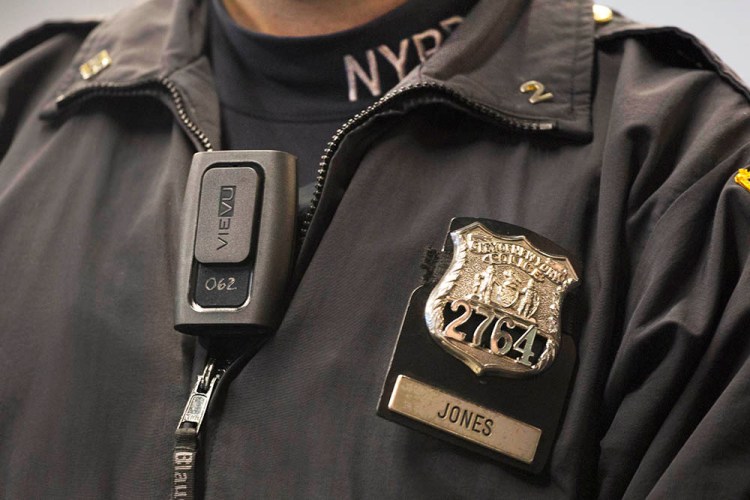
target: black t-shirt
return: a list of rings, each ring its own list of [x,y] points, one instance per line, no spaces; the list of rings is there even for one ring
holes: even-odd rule
[[[213,0],[210,24],[210,54],[222,110],[223,148],[228,149],[272,149],[286,151],[298,157],[298,174],[301,206],[306,206],[316,177],[319,160],[325,146],[342,123],[385,93],[419,63],[432,55],[460,22],[476,0],[412,0],[384,15],[356,28],[328,35],[305,37],[277,37],[249,31],[236,24],[227,12],[220,0]]]

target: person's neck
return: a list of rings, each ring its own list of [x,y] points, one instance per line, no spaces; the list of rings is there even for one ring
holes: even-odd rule
[[[366,23],[405,3],[408,0],[223,0],[226,10],[239,25],[256,32],[277,36],[288,36],[297,37],[323,35],[346,30]]]

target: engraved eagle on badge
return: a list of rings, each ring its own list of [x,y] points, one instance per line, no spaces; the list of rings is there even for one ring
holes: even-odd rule
[[[560,312],[563,298],[567,290],[579,280],[568,257],[548,254],[536,247],[524,236],[505,236],[495,234],[478,221],[450,233],[454,250],[450,266],[434,287],[427,301],[425,317],[429,332],[441,347],[464,363],[477,375],[491,374],[512,377],[523,377],[542,372],[554,361],[561,339]]]

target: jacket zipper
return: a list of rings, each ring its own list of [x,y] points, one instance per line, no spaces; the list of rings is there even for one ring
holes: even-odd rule
[[[212,397],[217,385],[227,371],[227,363],[219,361],[213,358],[207,359],[202,373],[198,376],[193,389],[191,392],[177,427],[178,430],[187,426],[194,426],[198,434]]]
[[[190,117],[185,107],[183,98],[176,86],[169,78],[147,79],[135,83],[119,84],[107,82],[89,85],[68,94],[61,95],[55,100],[59,109],[74,102],[79,104],[94,97],[103,96],[133,97],[140,96],[161,97],[164,89],[168,92],[170,101],[173,106],[179,121],[188,134],[197,139],[203,151],[213,151],[213,147],[207,136]]]
[[[421,82],[399,88],[388,93],[344,123],[336,132],[328,144],[320,160],[314,193],[300,230],[299,241],[304,241],[319,203],[332,158],[338,149],[344,137],[351,131],[379,112],[385,110],[387,105],[408,93],[420,90],[434,91],[438,97],[446,98],[474,112],[478,113],[513,129],[536,132],[553,130],[558,126],[554,121],[538,120],[516,117],[469,99],[462,94],[442,84],[431,82]]]
[[[513,116],[472,100],[460,93],[442,84],[430,82],[421,82],[399,88],[388,93],[344,123],[335,133],[327,145],[320,160],[314,193],[304,219],[300,227],[299,242],[303,242],[307,234],[320,200],[332,158],[338,149],[344,137],[352,130],[379,112],[384,110],[391,103],[406,94],[421,90],[431,90],[441,97],[446,98],[470,110],[512,129],[537,132],[554,130],[558,125],[553,121],[529,119]],[[182,96],[174,83],[166,77],[158,79],[151,79],[125,85],[112,83],[105,83],[90,85],[69,94],[58,97],[57,102],[58,106],[69,103],[72,98],[79,102],[99,95],[126,96],[145,95],[159,97],[161,89],[166,89],[181,124],[187,132],[198,140],[205,152],[213,151],[213,147],[207,136],[190,117],[185,108]]]
[[[179,118],[188,131],[196,137],[203,146],[205,151],[207,152],[214,151],[211,143],[207,136],[189,116],[186,111],[183,102],[182,95],[181,95],[173,82],[167,78],[162,78],[160,82],[169,92]]]
[[[212,397],[228,369],[227,363],[213,358],[208,358],[202,372],[197,379],[175,431],[175,442],[173,456],[173,472],[172,495],[173,500],[190,499],[198,496],[196,481],[199,468],[198,461],[199,435],[204,418],[211,403]]]

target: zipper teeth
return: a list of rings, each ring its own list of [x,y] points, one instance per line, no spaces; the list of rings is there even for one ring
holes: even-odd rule
[[[304,241],[319,203],[332,158],[340,145],[343,138],[349,131],[358,126],[386,105],[407,93],[419,90],[433,90],[472,110],[514,129],[534,132],[552,130],[557,127],[554,122],[520,118],[505,114],[468,98],[444,85],[430,82],[422,82],[400,88],[387,94],[351,118],[338,129],[328,143],[320,160],[316,184],[312,199],[300,228],[299,241]],[[57,99],[58,105],[73,98],[85,100],[97,95],[113,95],[124,96],[147,95],[158,96],[161,89],[167,89],[179,119],[187,131],[197,139],[206,152],[213,151],[213,146],[206,135],[187,113],[182,96],[174,83],[166,77],[159,79],[151,79],[125,85],[112,83],[93,84],[66,95],[62,95]]]
[[[207,152],[213,151],[212,144],[206,135],[188,115],[185,109],[182,96],[177,89],[174,83],[167,78],[161,78],[160,83],[164,85],[169,92],[177,112],[180,119],[187,128],[200,142]]]
[[[300,241],[304,241],[319,203],[332,158],[340,145],[343,137],[351,130],[364,122],[387,104],[406,93],[418,90],[434,90],[470,109],[512,128],[521,130],[534,132],[552,130],[556,128],[556,123],[549,121],[543,121],[514,117],[500,112],[470,99],[444,85],[430,82],[423,82],[403,87],[388,93],[344,123],[335,133],[325,149],[319,163],[318,175],[316,179],[316,184],[312,199],[300,229]]]
[[[165,77],[160,79],[149,79],[134,83],[120,84],[106,82],[89,85],[68,94],[59,96],[56,100],[58,106],[69,103],[74,99],[80,103],[97,96],[105,95],[126,97],[133,96],[153,96],[158,97],[165,89],[169,94],[170,98],[179,119],[187,131],[197,139],[205,151],[213,151],[212,144],[206,135],[189,116],[186,110],[183,98],[176,86],[172,81]]]

